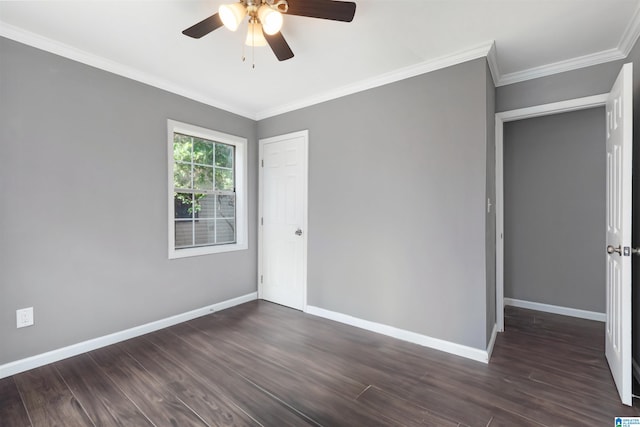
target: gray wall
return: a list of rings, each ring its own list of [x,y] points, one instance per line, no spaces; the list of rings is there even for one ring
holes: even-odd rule
[[[256,291],[256,242],[257,158],[255,122],[151,87],[4,39],[0,38],[0,276],[0,364],[118,331]],[[249,250],[169,261],[167,257],[167,184],[166,123],[167,117],[245,137],[249,139]],[[35,327],[15,329],[15,309],[34,306]]]
[[[495,203],[495,87],[490,72],[487,67],[486,76],[486,91],[487,95],[486,104],[486,135],[487,147],[486,156],[487,160],[486,165],[486,198],[489,199],[491,204],[490,211],[485,214],[486,218],[485,226],[486,230],[486,308],[487,313],[486,324],[487,346],[489,343],[496,320],[496,243],[495,236],[496,226]]]
[[[462,64],[260,121],[257,136],[264,138],[304,129],[310,132],[309,169],[308,304],[480,349],[486,349],[485,205],[487,154],[487,71],[485,58]]]
[[[505,297],[598,312],[605,312],[605,259],[603,251],[605,244],[605,130],[604,107],[506,123],[504,127],[504,175]]]

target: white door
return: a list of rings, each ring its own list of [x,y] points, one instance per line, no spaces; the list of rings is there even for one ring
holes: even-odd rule
[[[624,65],[607,99],[606,108],[607,195],[606,208],[607,227],[606,320],[606,356],[623,404],[632,405],[632,373],[631,348],[632,342],[631,325],[631,248],[632,144],[632,63]]]
[[[260,148],[259,253],[259,298],[301,310],[305,310],[306,300],[306,258],[307,236],[307,173],[308,131],[304,131],[260,140]]]

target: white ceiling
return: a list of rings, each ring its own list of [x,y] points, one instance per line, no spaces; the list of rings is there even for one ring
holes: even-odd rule
[[[182,30],[215,13],[220,3],[231,3],[236,0],[170,1],[0,1],[0,35],[163,88],[251,118],[261,118],[487,54],[494,40],[496,49],[490,54],[494,79],[498,85],[625,57],[640,32],[640,0],[356,0],[357,8],[353,23],[345,23],[286,15],[282,32],[295,54],[292,60],[278,62],[268,47],[256,48],[252,69],[252,50],[246,49],[246,62],[241,61],[246,26],[234,33],[222,28],[198,40],[181,35]]]

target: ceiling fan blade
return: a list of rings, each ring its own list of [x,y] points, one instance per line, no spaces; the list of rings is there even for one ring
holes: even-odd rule
[[[291,49],[286,41],[280,32],[273,35],[268,35],[264,32],[264,37],[279,61],[284,61],[289,59],[293,57],[294,55]]]
[[[288,0],[289,7],[286,14],[347,22],[352,22],[354,17],[356,8],[356,4],[352,2],[328,0]]]
[[[182,31],[183,34],[193,38],[197,38],[198,39],[206,35],[215,30],[223,25],[222,21],[218,13],[217,13]]]

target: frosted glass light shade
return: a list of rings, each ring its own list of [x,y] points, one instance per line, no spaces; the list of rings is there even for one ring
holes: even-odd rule
[[[248,46],[254,46],[254,47],[267,45],[267,41],[264,37],[261,24],[258,22],[250,22],[248,28],[247,36],[245,43]]]
[[[219,8],[219,14],[222,21],[225,27],[232,31],[236,31],[238,27],[246,15],[247,11],[243,3],[236,3],[229,5],[221,5]]]
[[[272,35],[278,33],[282,27],[283,21],[282,14],[276,10],[272,9],[270,6],[263,4],[258,10],[258,18],[261,24],[264,31],[267,35]]]

